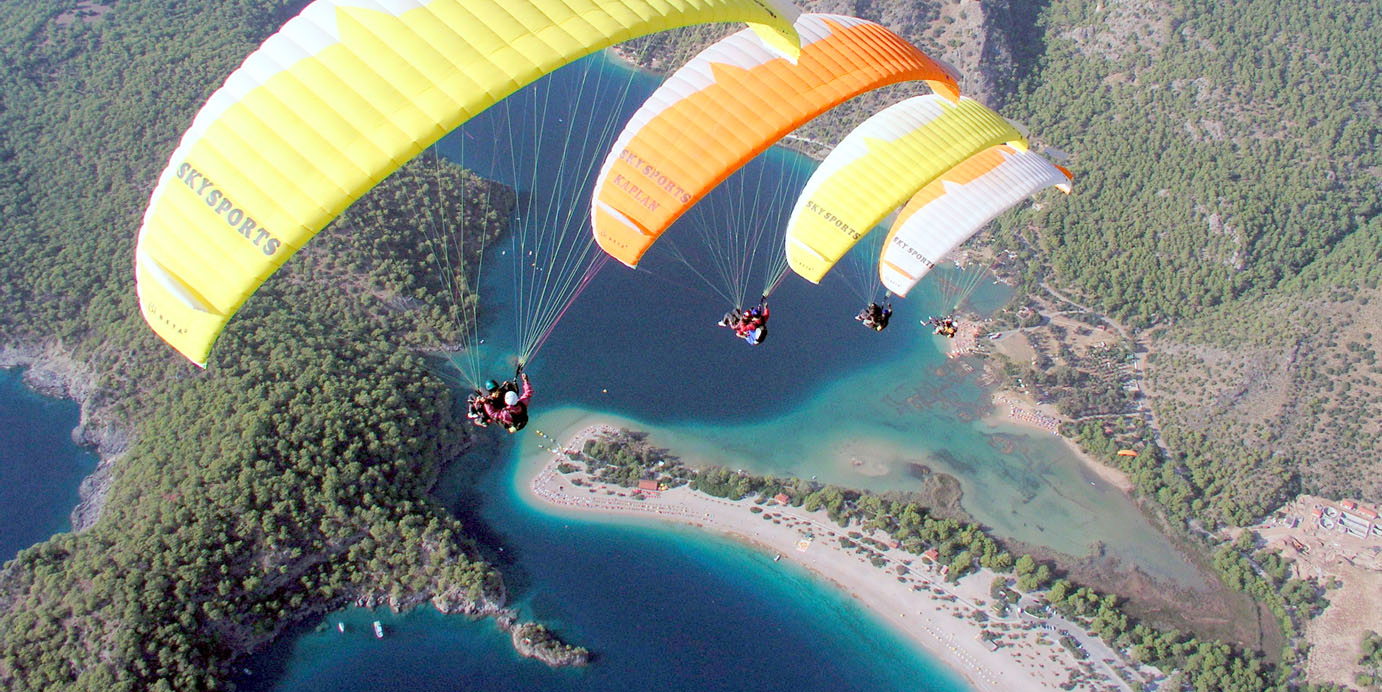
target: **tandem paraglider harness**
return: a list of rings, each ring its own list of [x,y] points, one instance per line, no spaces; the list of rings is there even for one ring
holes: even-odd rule
[[[511,380],[499,384],[493,380],[488,381],[485,386],[486,392],[476,391],[467,400],[467,418],[478,427],[487,427],[492,422],[497,422],[511,434],[523,429],[529,421],[528,405],[531,400],[533,389],[528,377],[520,365],[516,371],[516,376],[521,382],[521,388]]]

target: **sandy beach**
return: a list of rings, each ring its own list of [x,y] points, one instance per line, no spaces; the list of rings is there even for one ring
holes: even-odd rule
[[[544,510],[562,514],[674,521],[727,535],[774,555],[775,559],[799,564],[852,596],[912,641],[959,673],[977,690],[1058,690],[1074,673],[1081,689],[1127,690],[1117,678],[1097,654],[1082,663],[1058,643],[1052,623],[1020,612],[999,618],[986,604],[994,574],[984,569],[951,585],[945,582],[938,565],[895,548],[883,551],[884,566],[878,567],[840,542],[847,534],[823,513],[771,502],[758,505],[748,499],[736,502],[709,496],[684,487],[643,493],[586,479],[581,464],[570,474],[559,473],[558,464],[567,460],[566,450],[580,450],[587,439],[619,429],[623,422],[610,416],[584,415],[562,422],[562,430],[535,430],[527,439],[517,480],[526,498]],[[995,637],[996,650],[979,638],[985,630]],[[973,615],[982,610],[988,619],[981,624]]]
[[[1131,478],[1121,470],[1100,462],[1085,452],[1074,442],[1058,434],[1058,428],[1063,419],[1051,404],[1038,404],[1024,393],[1008,390],[1000,390],[993,393],[994,412],[980,420],[990,427],[1008,425],[1031,430],[1045,432],[1059,437],[1069,449],[1072,455],[1081,461],[1087,470],[1125,493],[1130,493],[1134,487]]]

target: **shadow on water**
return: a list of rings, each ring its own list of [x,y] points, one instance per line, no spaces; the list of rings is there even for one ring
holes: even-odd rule
[[[483,482],[486,477],[500,472],[505,465],[504,460],[513,455],[514,439],[482,433],[475,436],[475,446],[447,465],[433,492],[434,497],[444,504],[462,524],[466,533],[473,541],[482,559],[498,567],[503,574],[506,587],[513,594],[526,592],[533,587],[533,579],[512,549],[513,544],[484,517],[483,508],[493,500],[484,488]]]

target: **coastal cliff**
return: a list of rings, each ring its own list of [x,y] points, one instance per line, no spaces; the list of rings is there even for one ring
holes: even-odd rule
[[[71,435],[74,443],[94,450],[98,455],[98,466],[79,486],[79,504],[72,510],[71,521],[75,531],[84,531],[99,519],[112,479],[112,470],[129,447],[128,424],[122,425],[110,418],[108,411],[97,404],[102,398],[96,375],[92,368],[73,357],[54,344],[40,345],[10,343],[0,347],[0,369],[24,368],[24,382],[30,388],[46,396],[74,400],[79,406],[79,422]]]

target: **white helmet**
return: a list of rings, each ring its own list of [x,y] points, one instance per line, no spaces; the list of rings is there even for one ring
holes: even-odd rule
[[[513,406],[517,404],[520,398],[518,392],[510,391],[505,394],[504,401],[507,406]]]

